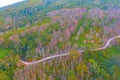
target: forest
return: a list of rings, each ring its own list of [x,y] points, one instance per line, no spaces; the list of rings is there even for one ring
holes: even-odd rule
[[[120,0],[62,0],[31,0],[27,1],[27,0],[22,2],[11,5],[6,7],[0,8],[0,80],[120,80],[120,37],[110,41],[109,45],[105,48],[100,50],[93,50],[99,48],[104,47],[110,39],[116,36],[120,36]],[[50,56],[59,55],[66,53],[66,52],[70,54],[68,55],[54,58],[41,62],[37,64],[30,65],[26,65],[20,61],[31,62],[40,60],[46,58]],[[79,52],[83,50],[85,52]]]

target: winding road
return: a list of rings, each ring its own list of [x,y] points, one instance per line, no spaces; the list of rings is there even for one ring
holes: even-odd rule
[[[68,53],[60,54],[47,57],[37,61],[29,62],[28,62],[21,60],[19,61],[21,62],[25,65],[27,66],[36,64],[47,60],[59,57],[70,55],[69,51]],[[120,38],[120,34],[119,36],[115,36],[109,39],[108,40],[106,44],[104,44],[106,45],[100,48],[92,49],[89,51],[96,51],[106,49],[109,45],[111,41],[115,39]],[[83,50],[78,50],[78,52],[80,52],[81,53],[85,51]]]

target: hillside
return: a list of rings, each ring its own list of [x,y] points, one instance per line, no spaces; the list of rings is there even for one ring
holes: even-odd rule
[[[115,39],[111,41],[107,47],[98,51],[93,49],[98,49],[104,46],[111,39],[116,36],[120,36],[120,0],[75,0],[29,0],[31,1],[26,1],[5,7],[0,9],[0,62],[1,60],[0,67],[0,78],[3,77],[1,80],[111,80],[119,80],[120,76],[120,63],[119,59],[120,53],[120,38]],[[46,58],[50,56],[59,55],[65,53],[69,53],[70,55],[55,58],[44,61],[40,63],[28,66],[21,62],[21,60],[28,62],[32,62]]]
[[[30,1],[25,1],[21,3],[16,4],[9,7],[2,8],[0,12],[0,18],[1,16],[0,22],[1,20],[0,25],[1,31],[8,30],[12,28],[13,30],[13,28],[29,26],[31,24],[37,23],[44,19],[45,15],[46,17],[47,12],[60,9],[65,8],[83,7],[84,7],[88,9],[89,8],[93,8],[98,7],[104,9],[106,9],[110,7],[117,8],[119,8],[120,7],[119,5],[120,1],[118,0],[112,0],[114,1],[106,0],[107,1],[101,0],[74,0],[76,1],[72,0],[36,0],[32,1],[32,0]],[[7,26],[5,27],[2,26]]]

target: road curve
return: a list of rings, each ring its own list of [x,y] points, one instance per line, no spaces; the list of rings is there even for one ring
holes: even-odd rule
[[[21,60],[19,61],[21,62],[27,66],[36,64],[47,60],[59,57],[70,55],[69,51],[68,53],[60,54],[47,57],[37,61],[29,62],[28,62]],[[92,49],[89,51],[96,51],[106,49],[109,45],[111,41],[115,39],[120,38],[120,34],[119,36],[115,36],[109,39],[108,40],[106,44],[104,44],[106,45],[100,48]],[[77,51],[81,53],[85,51],[83,50],[79,50],[80,51]]]

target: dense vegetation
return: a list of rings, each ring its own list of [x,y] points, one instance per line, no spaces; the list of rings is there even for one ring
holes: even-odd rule
[[[108,48],[107,50],[99,51],[101,52],[95,51],[97,52],[92,52],[86,51],[84,54],[84,55],[74,50],[71,51],[71,55],[70,56],[60,57],[62,58],[57,58],[43,62],[39,64],[29,66],[24,68],[25,69],[18,70],[15,73],[14,79],[17,80],[31,80],[35,79],[40,80],[72,80],[119,80],[120,76],[120,72],[119,66],[115,65],[113,64],[115,63],[111,63],[110,60],[111,51],[108,51],[115,47],[111,47],[113,48]],[[25,76],[27,77],[24,77]]]
[[[120,39],[112,41],[110,45],[107,49],[99,51],[89,51],[92,49],[98,48],[104,46],[108,39],[114,36],[120,35],[120,1],[116,0],[110,1],[112,0],[33,0],[35,1],[29,0],[31,1],[26,1],[13,5],[9,7],[1,8],[0,11],[0,68],[0,79],[3,80],[120,80],[120,67],[119,63],[120,43]],[[55,58],[51,60],[45,61],[36,65],[26,66],[20,62],[20,59],[27,61],[35,61],[52,55],[65,53],[66,51],[70,51],[71,55],[63,57]],[[85,50],[85,53],[79,53],[78,50]]]

